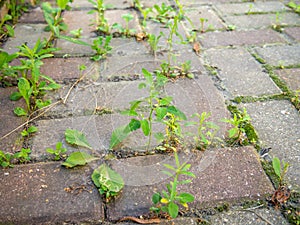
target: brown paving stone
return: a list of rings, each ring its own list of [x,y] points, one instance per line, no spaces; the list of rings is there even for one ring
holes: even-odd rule
[[[41,68],[41,73],[46,75],[58,81],[60,81],[70,79],[78,78],[80,77],[80,73],[79,66],[84,65],[89,69],[94,66],[96,66],[97,62],[92,61],[89,57],[80,57],[78,58],[52,58],[44,59],[43,62],[44,63]]]
[[[224,19],[227,25],[234,25],[236,26],[238,30],[259,29],[270,27],[275,24],[276,24],[276,14],[250,14],[250,15],[228,16],[224,17]],[[294,13],[291,13],[288,12],[281,14],[280,24],[289,25],[298,25],[300,24],[300,20],[298,15]]]
[[[205,33],[200,35],[200,41],[204,48],[209,48],[221,46],[247,45],[259,45],[275,43],[284,43],[286,42],[276,31],[269,29],[265,30],[256,30],[242,31],[220,32],[211,32]]]
[[[17,117],[13,112],[14,108],[19,107],[21,107],[26,108],[25,103],[22,99],[18,101],[11,101],[9,98],[12,93],[17,91],[17,88],[13,87],[9,87],[11,88],[0,88],[0,138],[2,137],[20,125],[25,122],[26,118],[22,117]],[[20,129],[5,138],[0,140],[0,150],[13,153],[20,150],[22,146],[22,139],[20,134],[21,130],[22,129]]]
[[[300,69],[298,68],[290,68],[292,69],[287,69],[277,70],[275,71],[278,76],[285,82],[286,82],[291,89],[295,90],[299,90],[300,88]]]
[[[32,164],[16,166],[12,169],[6,170],[0,169],[0,178],[1,182],[0,193],[0,207],[1,211],[0,220],[2,224],[53,224],[67,222],[67,221],[75,223],[79,221],[98,221],[104,219],[104,214],[103,207],[99,193],[91,182],[90,176],[92,172],[88,166],[70,170],[61,167],[60,162],[56,163],[48,163]],[[66,188],[79,186],[84,185],[87,191],[69,193],[64,190]]]
[[[97,35],[92,31],[96,30],[96,29],[95,25],[90,25],[94,23],[95,23],[96,18],[96,14],[88,14],[89,10],[84,10],[80,11],[68,11],[64,12],[63,16],[64,20],[68,27],[68,31],[63,32],[70,35],[70,31],[75,30],[81,28],[82,30],[82,37],[85,38],[95,37]]]
[[[180,187],[180,191],[192,193],[195,197],[195,201],[189,207],[200,209],[209,206],[214,206],[221,202],[231,202],[246,199],[258,200],[264,198],[265,195],[273,192],[273,187],[264,172],[259,162],[254,148],[250,147],[244,147],[240,148],[229,148],[209,150],[203,153],[191,153],[185,156],[185,160],[192,164],[191,171],[196,175],[191,184]],[[163,190],[168,180],[160,181],[165,177],[162,175],[156,176],[163,169],[162,164],[171,160],[170,156],[162,155],[159,162],[158,156],[151,156],[112,161],[112,168],[119,172],[123,177],[126,185],[121,195],[114,201],[108,205],[107,212],[108,218],[112,220],[117,220],[125,216],[138,216],[142,214],[148,214],[151,206],[151,197],[154,192]],[[144,171],[143,176],[138,171]],[[180,157],[184,161],[184,156]]]
[[[294,39],[299,42],[300,42],[300,27],[287,27],[289,28],[285,28],[284,31],[286,33]]]
[[[68,55],[68,57],[81,57],[90,56],[95,54],[95,51],[90,48],[92,47],[89,46],[81,45],[70,42],[62,39],[58,39],[57,41],[56,39],[56,43],[55,47],[60,49],[54,53],[57,57],[63,57],[66,55]],[[88,43],[88,44],[92,44],[93,43],[93,39],[89,38],[83,38],[79,40],[81,40]]]

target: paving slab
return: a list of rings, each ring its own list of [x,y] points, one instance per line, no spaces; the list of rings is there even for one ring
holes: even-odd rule
[[[238,96],[243,95],[247,96],[252,95],[256,95],[273,94],[282,92],[279,89],[269,77],[267,73],[263,72],[262,66],[252,57],[250,53],[243,48],[238,47],[238,48],[212,50],[208,50],[205,52],[207,56],[211,66],[216,67],[220,70],[219,75],[225,85],[233,96]]]
[[[288,27],[284,29],[285,34],[286,33],[294,39],[299,42],[300,42],[300,28],[298,27]]]
[[[286,11],[290,8],[288,8],[281,2],[277,1],[270,1],[266,2],[252,2],[236,3],[216,4],[215,6],[219,12],[220,11],[223,14],[227,15],[232,14],[246,14],[250,15],[252,13],[262,13],[279,12]]]
[[[288,66],[299,65],[300,63],[300,44],[295,44],[297,45],[280,45],[276,46],[260,47],[255,48],[255,50],[266,62],[266,63],[271,65],[272,66]]]
[[[30,9],[29,12],[27,12],[23,13],[21,17],[19,18],[18,22],[21,23],[45,23],[46,25],[46,20],[44,19],[44,15],[42,9],[39,7],[35,7],[37,8]]]
[[[5,44],[3,48],[6,51],[10,54],[17,52],[19,49],[16,47],[26,43],[31,48],[33,48],[36,43],[36,42],[39,38],[41,41],[45,39],[49,38],[50,34],[49,32],[45,32],[44,29],[47,26],[44,24],[17,24],[14,30],[15,34],[15,37],[11,38],[8,39]]]
[[[300,68],[290,68],[292,69],[287,69],[275,70],[275,72],[283,81],[287,83],[288,87],[295,91],[298,90],[300,90],[300,75],[299,77],[300,72]]]
[[[258,200],[267,194],[272,193],[273,188],[270,182],[266,176],[258,160],[258,157],[252,147],[245,147],[241,148],[230,148],[209,150],[201,153],[190,153],[186,157],[191,165],[191,171],[196,175],[191,184],[180,187],[181,192],[187,191],[191,193],[195,196],[195,201],[189,207],[199,209],[209,206],[213,206],[221,202],[227,202],[238,201],[242,199],[253,199]],[[161,191],[168,180],[158,183],[151,182],[151,178],[158,179],[158,165],[164,163],[165,156],[162,155],[161,163],[157,161],[157,156],[152,156],[124,159],[125,160],[112,161],[112,168],[119,172],[124,177],[125,187],[121,195],[114,201],[107,205],[107,215],[110,220],[117,220],[125,216],[138,216],[148,214],[151,206],[151,197],[154,192]],[[135,185],[131,185],[130,179],[128,177],[127,169],[133,166],[141,168],[134,171],[145,171],[144,176],[136,176]],[[145,177],[150,180],[145,181]],[[142,168],[146,166],[148,169]]]
[[[75,30],[81,28],[82,30],[82,37],[85,38],[96,37],[96,33],[92,32],[96,30],[96,25],[94,25],[97,17],[96,18],[96,13],[92,14],[88,14],[89,10],[83,10],[79,11],[65,11],[63,15],[64,22],[68,25],[68,29],[65,31],[61,33],[67,34],[72,36],[69,31]]]
[[[14,113],[14,108],[19,107],[26,107],[25,101],[21,100],[17,101],[11,101],[9,97],[12,93],[17,91],[17,87],[10,87],[8,88],[0,88],[0,122],[1,120],[0,127],[0,138],[7,134],[26,121],[26,118],[22,117],[17,117]],[[7,152],[13,153],[17,151],[20,151],[23,145],[23,141],[20,133],[23,129],[20,129],[5,138],[0,140],[0,150]]]
[[[91,56],[95,54],[95,51],[91,49],[91,47],[90,46],[80,45],[61,39],[57,39],[59,40],[56,40],[55,47],[60,49],[58,51],[54,52],[54,55],[57,57],[65,57],[63,56],[72,57],[80,57]],[[80,40],[85,42],[89,44],[92,44],[95,38],[80,38]]]
[[[0,178],[1,182],[0,193],[1,211],[0,220],[2,224],[61,224],[65,222],[74,223],[89,221],[99,222],[104,219],[104,211],[102,202],[98,191],[94,186],[91,180],[90,176],[92,172],[89,166],[69,170],[60,166],[61,162],[56,163],[45,163],[22,165],[18,165],[11,169],[0,169]],[[65,191],[65,188],[75,188],[80,188],[76,191],[72,192]],[[81,184],[86,190],[80,191]]]
[[[278,32],[270,29],[260,30],[238,31],[234,31],[216,32],[209,32],[199,35],[200,42],[204,48],[209,48],[223,46],[231,46],[256,45],[260,45],[280,43],[286,43],[286,40],[280,36]]]
[[[65,81],[78,78],[80,77],[80,72],[79,68],[81,65],[85,65],[88,69],[84,71],[84,73],[88,73],[92,70],[97,69],[95,68],[99,67],[98,62],[91,61],[89,57],[77,57],[75,58],[51,58],[43,59],[43,63],[44,63],[41,67],[41,73],[46,75],[52,78],[57,81]]]
[[[211,30],[225,29],[225,26],[221,19],[220,19],[211,7],[207,6],[199,6],[201,7],[186,8],[186,14],[189,18],[193,25],[192,27],[190,23],[185,23],[187,28],[189,29],[202,30],[202,28],[200,22],[200,18],[207,19],[204,23],[203,29],[204,31]]]
[[[252,209],[254,210],[249,209],[249,211],[241,209],[233,210],[228,211],[230,212],[225,212],[212,216],[210,219],[211,224],[224,224],[236,225],[240,224],[263,225],[269,224],[278,225],[287,225],[289,224],[282,215],[279,210],[275,210],[271,208],[263,208],[261,209]]]
[[[248,15],[230,16],[223,17],[227,25],[234,25],[236,26],[238,30],[259,29],[267,28],[272,26],[273,25],[278,23],[276,18],[276,14],[252,14]],[[284,25],[286,25],[295,26],[300,24],[300,20],[298,15],[294,13],[285,12],[280,15],[279,24]]]
[[[271,155],[279,158],[279,159],[289,163],[290,165],[287,175],[288,180],[295,189],[299,189],[300,183],[299,177],[300,169],[300,154],[299,150],[300,142],[300,132],[299,128],[300,124],[300,117],[298,112],[290,102],[286,101],[271,101],[267,102],[260,102],[244,104],[252,120],[251,121],[258,133],[263,145],[272,148]]]

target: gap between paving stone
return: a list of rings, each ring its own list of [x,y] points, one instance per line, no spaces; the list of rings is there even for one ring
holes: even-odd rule
[[[1,224],[53,224],[67,222],[72,222],[77,223],[87,221],[102,221],[104,218],[104,210],[101,198],[97,190],[94,186],[90,178],[92,171],[89,166],[72,169],[66,169],[61,166],[61,162],[53,162],[51,163],[44,163],[21,165],[16,166],[10,169],[0,169],[0,178],[1,182],[0,197],[0,208],[1,212],[0,217]],[[65,191],[65,188],[73,188],[78,188],[74,193]],[[82,184],[87,190],[79,191]]]
[[[270,182],[266,176],[260,164],[258,156],[253,147],[242,147],[240,148],[229,148],[208,150],[204,152],[188,153],[191,155],[185,155],[188,162],[192,164],[191,171],[196,175],[191,184],[180,187],[180,191],[192,193],[195,197],[195,201],[189,205],[193,209],[200,209],[215,206],[222,202],[233,202],[248,199],[256,200],[260,199],[264,199],[265,195],[271,194],[274,190]],[[160,156],[152,156],[140,157],[111,161],[111,166],[124,177],[125,183],[125,187],[121,195],[112,202],[107,205],[107,214],[109,220],[115,221],[125,216],[138,216],[148,214],[151,206],[151,198],[154,192],[163,190],[168,180],[161,181],[162,177],[157,175],[161,167],[157,165],[162,163],[171,156],[162,155]],[[134,176],[133,171],[143,171],[145,173]],[[142,167],[139,169],[131,169],[134,167]],[[161,156],[161,163],[157,160]]]

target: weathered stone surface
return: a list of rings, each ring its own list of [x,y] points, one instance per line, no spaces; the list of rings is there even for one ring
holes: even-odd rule
[[[284,218],[281,214],[279,210],[275,210],[271,208],[269,209],[261,208],[263,209],[257,209],[251,210],[251,209],[248,211],[243,209],[239,210],[239,209],[221,213],[222,214],[217,214],[211,217],[209,221],[213,224],[226,224],[237,225],[239,224],[264,225],[266,224],[266,220],[271,223],[275,225],[287,225],[289,224]]]
[[[261,140],[265,146],[272,147],[271,155],[279,158],[279,159],[289,163],[290,165],[287,175],[288,180],[293,186],[293,188],[299,188],[300,184],[299,176],[300,170],[300,160],[299,156],[300,142],[300,116],[296,109],[287,101],[270,101],[268,102],[261,102],[245,104],[245,106],[252,120],[251,121],[258,133]]]
[[[0,220],[2,224],[48,224],[68,222],[78,223],[78,221],[99,221],[104,219],[104,214],[103,205],[98,191],[94,186],[91,180],[90,176],[92,172],[90,167],[85,167],[69,170],[61,167],[60,163],[48,163],[32,164],[16,166],[15,168],[7,170],[0,169],[0,177],[1,181],[0,194],[0,207],[1,211]],[[69,188],[72,190],[68,193],[65,188]]]
[[[211,66],[219,68],[219,74],[224,84],[228,89],[232,95],[236,96],[243,95],[254,95],[273,94],[281,92],[279,89],[269,77],[268,74],[264,73],[263,69],[259,63],[251,56],[249,52],[242,48],[237,48],[233,49],[229,49],[211,50],[206,51]]]
[[[220,4],[216,4],[216,7],[221,13],[226,15],[231,14],[245,14],[258,13],[279,12],[288,10],[288,9],[282,2],[274,1],[270,1],[266,2],[254,2],[234,3]]]
[[[90,25],[96,23],[96,13],[94,14],[88,14],[89,10],[83,10],[79,11],[68,11],[64,12],[63,16],[64,20],[68,27],[67,31],[64,31],[64,33],[72,36],[69,31],[75,30],[81,28],[82,30],[82,37],[85,38],[95,37],[96,35],[93,31],[97,30],[96,29],[96,25]]]
[[[299,65],[300,61],[300,45],[298,44],[296,45],[289,45],[271,46],[263,48],[264,47],[259,47],[255,48],[256,52],[269,64],[273,66],[286,66]]]
[[[298,15],[294,13],[291,13],[287,12],[283,14],[282,13],[280,19],[279,23],[276,19],[276,14],[254,14],[246,15],[232,16],[228,16],[224,17],[225,22],[229,25],[233,25],[237,26],[237,29],[241,30],[256,29],[260,29],[269,27],[275,24],[279,24],[298,25],[300,24],[300,20]]]
[[[23,13],[21,17],[20,17],[18,21],[21,23],[46,23],[42,9],[39,7],[37,7],[31,10],[27,13]]]
[[[132,55],[138,55],[149,54],[149,49],[146,47],[144,42],[137,42],[135,39],[131,38],[113,38],[111,41],[110,45],[113,47],[111,53],[112,56],[123,56],[128,57],[129,60]],[[114,61],[116,60],[111,60]]]
[[[277,70],[274,72],[285,82],[286,82],[289,87],[293,90],[295,90],[295,91],[300,89],[300,78],[299,73],[300,75],[300,69],[298,68],[293,68],[289,69],[285,69]]]
[[[71,79],[78,78],[80,77],[80,73],[79,66],[84,65],[88,68],[82,73],[89,73],[90,71],[94,71],[95,68],[99,67],[98,62],[91,61],[89,57],[84,57],[76,58],[78,57],[74,58],[48,58],[43,60],[43,64],[41,68],[41,73],[46,75],[56,80],[61,81]]]
[[[212,9],[211,7],[206,6],[203,6],[199,7],[195,7],[188,9],[187,7],[187,15],[195,27],[191,27],[190,23],[186,23],[186,27],[190,29],[205,30],[203,31],[211,30],[222,29],[226,28],[222,21],[216,14]],[[203,25],[203,28],[200,22],[200,18],[202,18],[206,20]]]
[[[26,121],[26,118],[22,117],[17,117],[14,113],[14,108],[19,107],[26,107],[25,101],[21,100],[17,101],[11,101],[9,97],[12,93],[17,91],[17,88],[12,87],[10,88],[0,88],[0,139],[0,150],[7,152],[13,153],[20,150],[23,144],[22,142],[22,138],[20,134],[23,128],[18,129],[10,135],[3,139],[1,138],[10,132]]]
[[[246,45],[260,45],[278,43],[284,43],[286,42],[278,33],[273,30],[269,29],[265,30],[255,30],[243,31],[221,32],[211,32],[205,33],[200,35],[200,41],[204,48],[209,48],[221,46],[225,46]]]
[[[288,27],[284,29],[285,34],[286,33],[294,39],[299,42],[300,42],[300,28],[298,27]]]
[[[45,37],[46,39],[50,36],[50,32],[45,32],[44,29],[46,25],[44,24],[17,24],[14,30],[15,30],[15,37],[11,38],[8,39],[3,48],[6,51],[11,54],[17,52],[19,49],[16,47],[25,43],[31,48],[33,48],[35,44],[38,39],[41,39],[41,42]]]
[[[59,50],[55,52],[55,55],[59,57],[62,57],[66,55],[69,57],[81,57],[90,56],[95,54],[95,51],[90,48],[92,47],[84,45],[80,45],[61,39],[57,39],[55,47],[60,49]],[[94,39],[88,38],[79,39],[89,44],[92,44]]]
[[[189,205],[192,208],[201,208],[209,205],[212,206],[223,201],[230,202],[243,198],[254,199],[259,199],[273,191],[273,187],[264,172],[259,162],[254,149],[250,147],[244,147],[242,148],[231,148],[210,150],[203,153],[191,153],[181,158],[182,162],[185,160],[192,164],[191,171],[196,175],[191,184],[180,187],[180,191],[192,193],[195,197],[195,202]],[[163,169],[160,165],[173,159],[169,156],[165,155],[161,155],[161,161],[157,160],[157,156],[152,156],[133,158],[122,160],[112,162],[112,167],[124,177],[125,187],[121,195],[115,201],[108,205],[107,212],[108,218],[112,220],[117,220],[125,216],[137,216],[149,213],[149,209],[151,206],[151,197],[154,192],[165,189],[165,185],[169,181],[166,179],[161,182],[162,176],[156,176]],[[138,171],[145,171],[141,177]],[[135,174],[139,174],[135,176],[132,171],[136,171]]]

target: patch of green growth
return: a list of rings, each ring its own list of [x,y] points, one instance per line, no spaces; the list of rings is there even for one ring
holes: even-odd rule
[[[266,64],[265,58],[264,60],[259,54],[252,52],[251,54],[258,62],[262,64]]]
[[[284,205],[283,205],[281,210],[284,216],[288,221],[291,224],[295,225],[299,225],[300,223],[300,213],[299,215],[300,209],[299,203],[300,199],[300,192],[292,191],[288,202]]]
[[[15,153],[13,156],[13,158],[18,160],[20,163],[24,163],[30,161],[30,157],[29,155],[31,152],[32,151],[28,148],[22,148],[20,152]]]
[[[267,206],[267,202],[264,200],[246,200],[242,202],[241,207],[244,209],[252,208],[257,207]]]
[[[272,165],[272,162],[267,161],[263,160],[264,161],[261,161],[262,166],[264,170],[275,187],[278,187],[279,185],[279,180],[277,176],[274,171],[274,169]]]
[[[56,147],[55,149],[49,148],[46,149],[46,153],[47,151],[48,153],[53,155],[55,161],[65,158],[66,156],[67,149],[65,148],[63,148],[63,146],[62,142],[57,142]]]
[[[111,52],[112,48],[112,47],[110,44],[112,38],[111,34],[110,36],[106,36],[105,38],[101,36],[100,36],[95,40],[94,40],[92,45],[91,46],[92,49],[96,51],[96,54],[90,58],[93,60],[96,61],[102,60],[100,59],[105,59],[110,52]]]
[[[0,166],[4,168],[10,167],[14,167],[13,166],[11,163],[11,161],[13,157],[13,155],[9,153],[4,153],[1,149],[0,152]]]
[[[262,102],[270,100],[280,100],[289,99],[289,96],[284,93],[280,93],[282,94],[265,95],[256,97],[250,96],[238,96],[233,99],[232,102],[239,104],[242,103],[247,103]]]
[[[156,58],[158,49],[158,45],[159,41],[163,34],[161,31],[160,33],[157,37],[155,34],[150,34],[149,33],[148,38],[147,40],[149,44],[151,49],[151,52],[154,56],[156,60]]]
[[[95,185],[98,189],[100,194],[105,196],[106,202],[108,202],[111,198],[116,196],[120,193],[124,186],[124,181],[121,175],[119,174],[115,171],[111,169],[108,165],[104,164],[103,164],[98,167],[98,168],[94,170],[92,175],[91,176],[93,181]]]
[[[284,81],[283,81],[273,72],[271,73],[269,73],[269,75],[276,85],[285,93],[289,95],[291,92],[290,90]]]
[[[23,137],[27,137],[33,134],[38,131],[37,127],[33,126],[31,126],[27,128],[22,131],[21,134]]]
[[[70,34],[74,36],[74,38],[80,38],[82,35],[82,28],[77,28],[79,29],[72,30],[71,29]]]
[[[160,6],[157,4],[154,5],[152,9],[154,16],[150,18],[155,21],[163,24],[167,24],[170,20],[171,19],[173,19],[176,13],[173,7],[169,5],[165,5],[167,4],[163,2]]]
[[[276,12],[275,21],[272,25],[272,27],[271,25],[272,29],[276,31],[281,33],[282,31],[283,33],[284,27],[284,26],[282,22],[282,13],[280,12]]]
[[[90,162],[97,160],[99,158],[94,157],[89,154],[85,152],[81,151],[82,152],[74,152],[69,155],[65,161],[65,162],[62,163],[62,165],[68,168],[72,168],[78,166],[83,166]]]
[[[245,108],[241,112],[236,106],[228,105],[228,110],[232,113],[233,117],[234,118],[228,119],[223,119],[222,121],[227,123],[233,126],[228,132],[228,140],[229,144],[233,145],[237,144],[244,145],[254,144],[258,143],[259,138],[257,133],[254,128],[250,122],[251,120]]]
[[[207,21],[208,23],[208,19],[204,18],[200,18],[199,21],[200,19],[200,31],[201,33],[205,33],[205,29],[204,26]]]
[[[12,81],[16,80],[18,76],[18,71],[15,67],[10,65],[11,62],[18,57],[18,54],[16,53],[12,54],[8,54],[8,53],[2,50],[0,50],[0,82],[6,85],[7,86],[11,86]]]
[[[215,76],[219,73],[218,72],[217,68],[212,66],[208,64],[206,64],[203,66],[207,69],[205,70],[208,70],[211,75]]]
[[[7,22],[12,20],[12,16],[8,14],[6,14],[3,18],[0,23],[0,35],[7,35],[11,37],[15,36],[14,35],[14,30],[12,25]]]
[[[278,188],[283,185],[284,185],[284,179],[285,175],[287,172],[289,166],[290,165],[282,160],[281,163],[279,159],[280,158],[274,157],[272,161],[272,166],[274,170],[274,172],[277,176],[278,180],[278,184],[277,188]]]
[[[154,193],[152,197],[152,201],[154,205],[149,209],[152,211],[158,213],[162,212],[167,213],[173,218],[175,218],[178,216],[179,210],[180,205],[187,209],[188,209],[188,203],[192,202],[194,201],[194,197],[192,194],[183,192],[184,193],[178,193],[178,186],[182,184],[186,184],[191,183],[190,179],[179,181],[179,176],[181,177],[182,175],[190,177],[195,179],[195,175],[191,172],[189,172],[191,165],[186,163],[187,162],[180,164],[179,159],[175,148],[174,155],[176,164],[176,168],[168,164],[163,165],[170,171],[163,171],[173,179],[170,183],[166,185],[167,190],[163,190],[161,193],[159,192]]]
[[[289,7],[292,9],[293,9],[293,11],[299,14],[300,14],[300,4],[295,3],[294,1],[290,1],[287,5]]]
[[[294,95],[291,99],[291,101],[298,110],[300,110],[300,90],[296,90],[294,93]]]
[[[12,161],[15,160],[16,160],[21,163],[25,163],[31,160],[29,155],[31,152],[32,151],[28,148],[22,148],[21,151],[17,152],[13,154],[9,153],[4,153],[4,152],[0,150],[0,166],[4,168],[11,167],[13,167]]]
[[[230,207],[230,204],[226,202],[222,204],[215,207],[214,209],[219,212],[224,212],[225,210],[225,212],[229,211]]]

